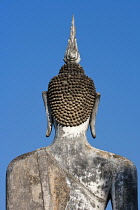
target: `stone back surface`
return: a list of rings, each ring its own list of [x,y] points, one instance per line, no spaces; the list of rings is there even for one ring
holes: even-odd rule
[[[63,126],[71,126],[69,127],[77,126],[83,123],[88,119],[91,114],[95,101],[95,97],[96,93],[94,83],[92,79],[85,75],[83,68],[78,64],[74,64],[70,63],[68,64],[64,64],[61,68],[58,75],[52,78],[49,84],[48,89],[48,99],[51,109],[52,114],[56,121]]]

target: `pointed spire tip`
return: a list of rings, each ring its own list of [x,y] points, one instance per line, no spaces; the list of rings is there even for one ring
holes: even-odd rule
[[[77,65],[80,61],[81,60],[80,55],[78,51],[77,43],[76,38],[76,28],[74,24],[74,15],[72,15],[72,22],[70,34],[70,39],[68,40],[68,44],[66,52],[64,58],[65,63],[77,63]]]

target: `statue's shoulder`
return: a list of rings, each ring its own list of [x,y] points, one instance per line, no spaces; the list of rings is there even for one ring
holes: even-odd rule
[[[43,163],[46,161],[45,156],[45,148],[42,148],[19,156],[12,160],[8,167],[7,172],[6,180],[7,190],[7,209],[11,210],[26,209],[43,209],[44,202],[42,194],[42,182],[45,183],[43,187],[47,185],[48,181],[45,175],[45,179],[43,174],[47,174],[46,166],[47,165]]]
[[[126,169],[130,168],[128,169],[136,170],[136,167],[134,163],[130,160],[122,156],[109,152],[97,149],[96,148],[96,153],[97,157],[100,157],[104,159],[109,163],[111,164],[109,165],[115,166],[113,167],[119,170],[121,168]]]
[[[26,168],[31,167],[31,168],[36,165],[37,165],[38,159],[38,151],[41,152],[43,152],[45,148],[44,147],[39,149],[38,149],[34,151],[23,154],[13,159],[8,166],[7,171],[7,173],[10,173],[15,169],[24,167],[26,171]],[[26,167],[27,166],[29,167]]]
[[[135,169],[136,168],[133,162],[130,160],[122,156],[109,152],[105,151],[95,148],[88,144],[84,145],[86,146],[86,151],[87,149],[89,153],[92,154],[93,154],[94,159],[98,159],[99,161],[99,159],[110,164],[111,165],[113,165],[118,168],[120,167],[118,166],[123,167],[127,167]]]

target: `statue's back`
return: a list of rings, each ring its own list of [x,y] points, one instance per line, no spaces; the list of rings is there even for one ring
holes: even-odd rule
[[[51,80],[48,87],[48,91],[43,92],[43,98],[46,111],[48,124],[46,136],[50,136],[53,124],[55,129],[55,137],[53,143],[49,146],[37,150],[20,156],[12,161],[8,167],[7,172],[7,210],[99,210],[104,210],[111,199],[113,210],[137,210],[137,175],[135,166],[132,162],[125,158],[108,152],[102,151],[92,147],[88,142],[86,136],[87,129],[90,126],[92,137],[96,138],[95,125],[95,120],[100,98],[100,93],[96,93],[95,85],[92,79],[85,75],[83,68],[79,65],[80,59],[75,34],[74,17],[73,17],[70,37],[64,60],[66,63],[60,70],[58,75]]]

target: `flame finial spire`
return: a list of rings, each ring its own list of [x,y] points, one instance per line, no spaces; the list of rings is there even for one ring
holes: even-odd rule
[[[80,61],[81,60],[80,55],[78,51],[78,49],[76,37],[76,28],[74,22],[74,14],[72,17],[72,22],[70,34],[70,39],[68,40],[68,44],[64,58],[65,63],[74,63],[78,64]]]

